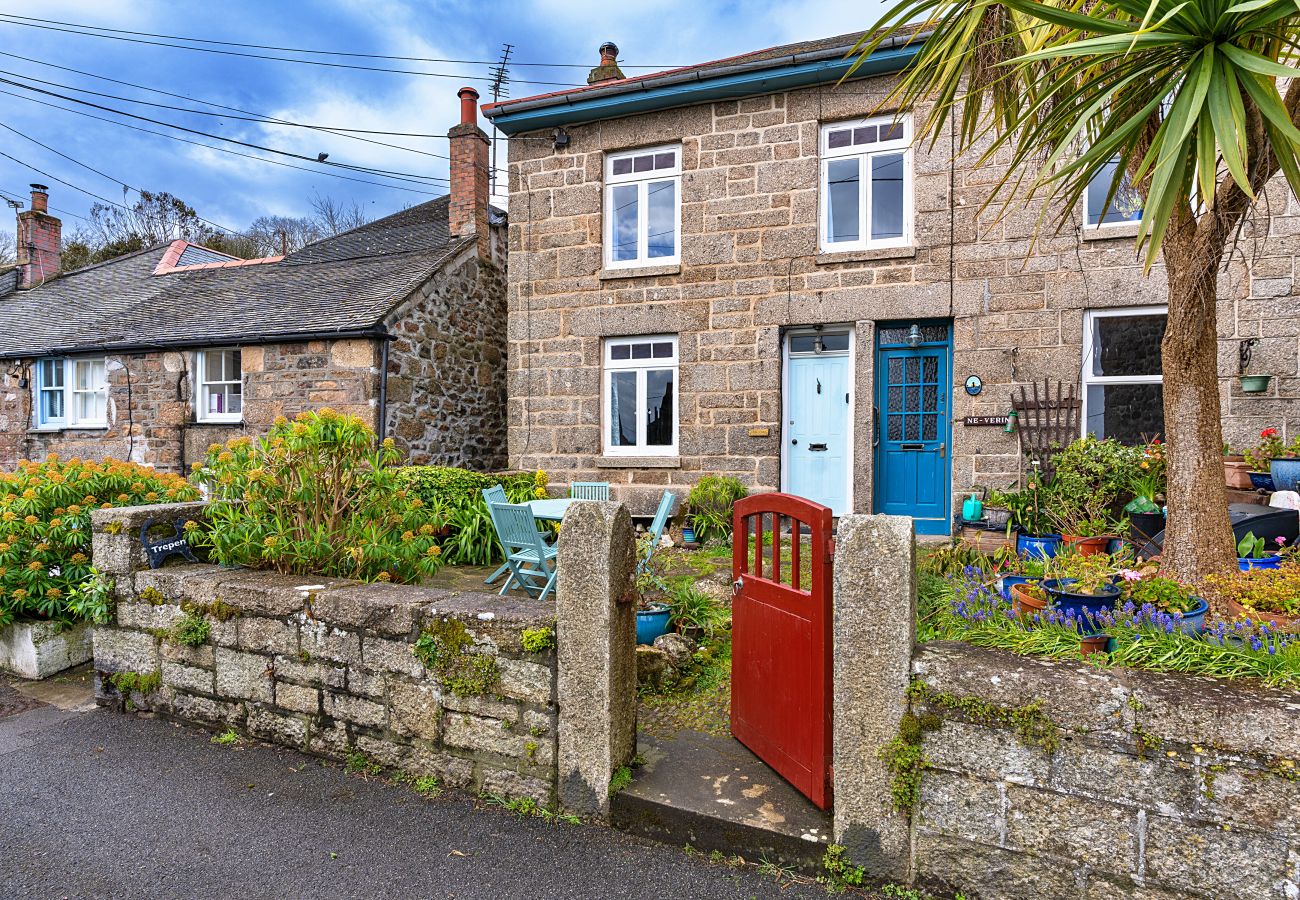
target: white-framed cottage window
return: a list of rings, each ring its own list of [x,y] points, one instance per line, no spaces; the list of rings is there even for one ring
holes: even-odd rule
[[[1082,432],[1104,438],[1114,438],[1125,444],[1134,445],[1164,434],[1161,343],[1165,332],[1168,309],[1163,305],[1085,311],[1083,332],[1082,401]]]
[[[672,264],[680,261],[681,181],[681,146],[665,146],[655,148],[608,154],[605,161],[604,234],[604,262],[606,269]]]
[[[673,456],[678,453],[678,338],[674,334],[628,338],[610,338],[605,340],[603,377],[604,454],[609,455],[652,456],[656,455]]]
[[[196,411],[198,422],[242,422],[242,382],[241,355],[239,349],[212,349],[198,352],[195,359],[196,385]]]
[[[908,246],[912,239],[912,190],[911,122],[908,116],[897,118],[887,116],[823,125],[821,131],[820,233],[822,251],[833,251]]]
[[[107,395],[106,362],[103,357],[53,358],[38,359],[36,367],[34,425],[38,428],[46,429],[69,428],[98,428],[107,426]]]
[[[1084,223],[1086,228],[1097,229],[1141,221],[1143,204],[1140,194],[1131,186],[1127,172],[1122,177],[1121,184],[1108,206],[1106,202],[1119,160],[1115,159],[1105,164],[1094,176],[1087,186],[1084,199]]]

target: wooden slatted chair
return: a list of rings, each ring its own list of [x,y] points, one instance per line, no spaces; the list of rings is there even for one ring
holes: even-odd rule
[[[637,572],[638,576],[647,568],[654,553],[658,547],[664,530],[671,517],[677,499],[675,494],[670,491],[665,491],[660,501],[649,531],[650,539],[650,544],[643,558],[638,564]]]
[[[573,499],[585,500],[608,501],[610,497],[610,484],[606,482],[572,482],[569,489],[569,497]]]
[[[556,561],[558,548],[547,545],[544,536],[539,530],[531,509],[525,504],[492,503],[490,507],[501,543],[506,553],[506,563],[510,571],[510,576],[499,593],[504,594],[513,587],[517,587],[544,601],[554,589],[557,571]]]

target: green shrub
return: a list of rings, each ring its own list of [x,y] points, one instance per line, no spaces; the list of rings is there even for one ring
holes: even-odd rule
[[[1049,516],[1064,533],[1082,536],[1105,534],[1112,523],[1116,507],[1131,496],[1134,473],[1142,471],[1141,464],[1145,459],[1145,448],[1125,446],[1113,439],[1101,439],[1088,435],[1070,443],[1053,458],[1053,473],[1043,501]]]
[[[190,613],[176,623],[172,628],[168,637],[175,643],[193,647],[199,646],[206,642],[211,632],[211,624],[205,617]]]
[[[726,476],[705,476],[690,490],[687,501],[688,516],[699,543],[703,544],[713,539],[728,539],[732,532],[732,512],[734,503],[748,495],[748,490],[737,478]]]
[[[42,463],[21,462],[16,472],[0,474],[0,628],[18,617],[41,618],[68,623],[94,614],[100,607],[93,599],[88,605],[72,606],[73,596],[92,575],[90,514],[93,509],[199,499],[199,492],[179,476],[157,472],[149,468],[112,459],[99,463],[70,459],[62,462],[55,454]]]
[[[682,629],[697,628],[702,631],[706,639],[711,639],[719,628],[725,625],[729,619],[728,611],[715,599],[689,583],[670,585],[666,602],[670,609],[673,621]]]
[[[410,466],[399,470],[399,480],[414,495],[429,505],[445,511],[448,534],[440,539],[444,562],[454,565],[490,565],[500,561],[502,556],[482,493],[485,488],[500,484],[505,490],[509,501],[515,504],[546,497],[547,476],[544,472],[484,474],[454,467]]]
[[[367,581],[416,582],[435,573],[442,563],[436,535],[444,520],[441,511],[404,488],[398,476],[400,455],[390,438],[377,447],[374,431],[359,418],[326,410],[301,414],[292,423],[280,417],[262,440],[240,437],[211,448],[203,461],[195,466],[194,478],[210,486],[209,530],[190,529],[198,541],[209,545],[216,562],[293,573],[351,578]]]

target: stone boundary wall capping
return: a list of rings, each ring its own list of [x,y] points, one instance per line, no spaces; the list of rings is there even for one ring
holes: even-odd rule
[[[599,622],[632,622],[615,597],[599,589],[627,579],[602,577],[613,546],[624,551],[618,562],[630,572],[631,527],[626,512],[614,504],[575,504],[566,523],[561,555],[586,555],[583,580],[563,586],[556,653],[556,605],[481,593],[350,581],[184,563],[150,571],[139,546],[139,530],[147,519],[170,521],[202,518],[204,503],[189,503],[101,510],[93,514],[95,564],[115,582],[116,608],[108,625],[96,627],[94,667],[97,700],[102,704],[152,712],[335,759],[363,754],[368,761],[416,775],[437,777],[443,785],[554,804],[574,795],[560,776],[601,771],[583,763],[604,735],[618,766],[632,737],[625,709],[611,728],[611,705],[590,685],[611,684],[606,653],[614,639],[599,640]],[[180,640],[179,623],[206,622],[207,635],[193,647]],[[583,798],[574,810],[600,813],[604,805]],[[584,747],[567,746],[563,734],[575,735]],[[635,702],[635,675],[627,695]]]
[[[1223,897],[1295,899],[1300,889],[1300,695],[1221,680],[1041,659],[954,642],[933,642],[913,648],[915,590],[910,523],[888,516],[847,516],[840,521],[835,560],[835,840],[874,877],[1000,900]],[[919,793],[911,810],[898,811],[893,802],[900,786],[887,762],[905,763],[908,750],[920,752]]]

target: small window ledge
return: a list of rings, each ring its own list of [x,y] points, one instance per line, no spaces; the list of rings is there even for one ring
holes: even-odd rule
[[[646,277],[667,276],[680,274],[681,268],[680,264],[670,264],[666,265],[644,266],[635,267],[602,269],[598,274],[598,279],[602,281]]]
[[[1083,232],[1083,241],[1098,241],[1116,239],[1133,239],[1139,234],[1140,222],[1127,222],[1099,227],[1084,227]]]
[[[32,435],[46,435],[63,433],[68,432],[101,432],[109,430],[109,425],[105,424],[97,425],[42,426],[33,427],[28,429],[27,434]]]
[[[903,246],[869,249],[823,252],[817,254],[814,259],[815,264],[824,265],[897,259],[913,258],[917,255],[915,246]]]
[[[681,460],[679,456],[603,456],[594,459],[594,467],[600,469],[675,469],[681,467]]]
[[[196,419],[190,423],[193,426],[222,426],[241,427],[245,424],[243,419],[222,420]]]

